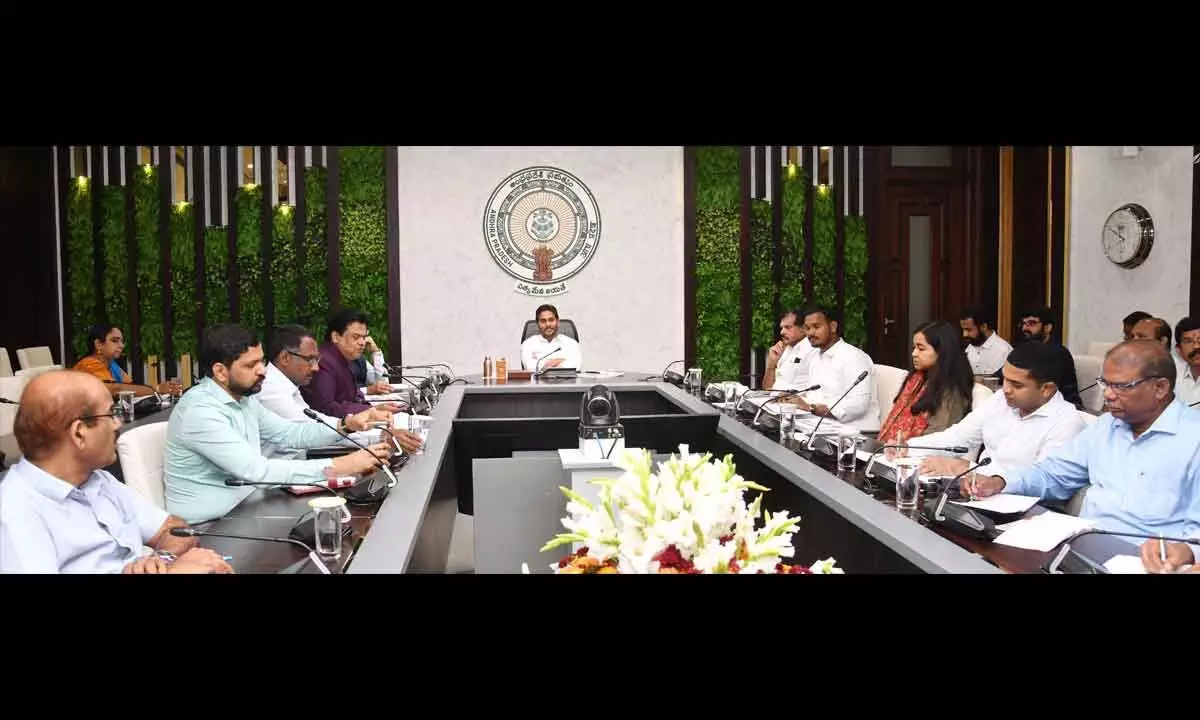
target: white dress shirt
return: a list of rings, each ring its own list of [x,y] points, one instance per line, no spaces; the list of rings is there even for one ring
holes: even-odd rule
[[[809,340],[805,337],[797,343],[786,347],[781,354],[776,367],[776,375],[772,389],[785,390],[801,390],[809,386],[810,371],[809,367],[813,354],[817,352],[812,346]]]
[[[539,360],[558,348],[552,358],[563,358],[563,362],[557,367],[578,369],[582,369],[582,356],[580,344],[576,340],[564,335],[560,332],[555,335],[554,339],[547,341],[540,333],[531,336],[524,341],[521,346],[521,358],[523,367],[528,370],[535,371]]]
[[[1012,346],[994,331],[980,346],[968,344],[965,352],[974,375],[992,375],[1002,368],[1008,356],[1013,350]]]
[[[1175,389],[1176,396],[1182,401],[1184,405],[1190,406],[1194,403],[1200,402],[1200,379],[1194,378],[1191,374],[1190,366],[1184,365],[1182,369],[1177,369],[1177,377]],[[1197,405],[1195,409],[1200,409],[1200,405]]]
[[[372,385],[381,380],[386,381],[390,381],[389,375],[385,366],[386,364],[382,351],[376,351],[370,355],[370,361],[366,363],[366,381],[368,386]],[[364,395],[366,393],[365,387],[363,388]]]
[[[1031,466],[1071,440],[1085,428],[1086,424],[1076,408],[1065,400],[1060,392],[1056,391],[1053,397],[1041,407],[1021,418],[1018,410],[1008,405],[1003,392],[994,392],[988,400],[957,423],[944,431],[928,434],[913,440],[914,444],[930,446],[968,446],[973,454],[982,446],[984,450],[978,458],[991,457],[990,465],[979,472],[1004,477],[1013,470]],[[949,454],[932,451],[911,450],[910,455]]]
[[[820,404],[830,407],[843,396],[862,372],[867,371],[867,377],[850,391],[835,407],[831,407],[832,418],[861,432],[872,432],[880,430],[880,416],[873,376],[873,363],[870,357],[860,349],[839,338],[831,347],[810,357],[808,383],[821,385],[820,389],[808,393],[804,396],[810,404]]]
[[[303,398],[299,387],[271,362],[266,365],[266,376],[262,388],[256,396],[264,408],[286,420],[309,423],[314,421],[303,412],[311,408]],[[290,457],[295,455],[294,449],[280,446],[270,443],[263,443],[263,457]],[[340,419],[317,412],[317,415],[321,422],[333,428],[340,428]],[[363,443],[373,442],[376,437],[369,433],[351,433],[351,436]],[[328,445],[354,445],[346,440],[340,440],[331,432]]]
[[[156,535],[169,514],[104,470],[95,470],[81,486],[76,487],[48,473],[24,457],[6,475],[0,485],[0,573],[120,573],[126,565],[139,557],[145,544]]]
[[[270,362],[266,367],[266,376],[261,389],[257,396],[260,403],[267,409],[286,420],[312,422],[303,412],[311,408],[303,398],[299,387],[282,372],[274,363]],[[317,414],[321,421],[334,427],[338,427],[341,420],[318,412]]]

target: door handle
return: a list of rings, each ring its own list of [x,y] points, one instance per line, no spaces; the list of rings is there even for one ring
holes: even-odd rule
[[[895,320],[889,318],[885,316],[883,320],[883,332],[885,336],[889,334],[889,327],[895,324]]]

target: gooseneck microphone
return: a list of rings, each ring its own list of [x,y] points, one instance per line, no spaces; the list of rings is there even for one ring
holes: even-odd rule
[[[322,421],[317,413],[310,408],[304,408],[304,414],[315,421],[322,426],[327,428],[344,438],[349,440],[357,446],[368,452],[379,467],[389,479],[389,483],[388,488],[393,487],[399,482],[389,466],[376,456],[371,450],[348,434],[343,432],[338,428],[332,427]]]
[[[1193,545],[1200,545],[1200,538],[1186,538],[1088,528],[1074,535],[1064,542],[1061,548],[1054,558],[1048,562],[1044,569],[1051,574],[1084,573],[1109,574],[1107,569],[1071,548],[1071,543],[1086,535],[1105,535],[1188,544]],[[1065,564],[1067,569],[1061,569]],[[1199,557],[1200,553],[1194,553]]]
[[[956,504],[947,504],[950,489],[963,477],[977,469],[990,463],[992,457],[987,457],[945,483],[936,503],[926,516],[930,522],[944,527],[951,532],[976,539],[985,540],[993,539],[998,533],[992,520],[966,507]]]
[[[541,365],[547,358],[561,351],[561,345],[560,345],[539,359],[535,364],[534,375],[541,376]]]
[[[1098,386],[1100,382],[1095,382],[1090,385],[1078,390],[1078,392],[1081,396],[1085,392]]]
[[[313,564],[324,574],[332,574],[331,570],[321,560],[313,548],[306,544],[291,538],[280,538],[260,536],[254,536],[198,530],[190,527],[174,527],[169,531],[172,536],[179,537],[195,537],[200,536],[219,537],[257,541],[282,543],[294,545],[305,550]]]
[[[757,426],[760,416],[768,404],[775,402],[783,398],[792,396],[816,390],[821,388],[821,384],[816,384],[807,388],[799,390],[782,390],[778,391],[772,390],[764,392],[773,392],[779,393],[761,403],[751,422],[751,427]]]
[[[809,437],[806,449],[810,451],[814,450],[813,443],[817,435],[817,431],[824,419],[832,414],[832,410],[860,383],[867,378],[871,371],[865,369],[835,403],[827,408],[826,414],[821,416]]]
[[[352,481],[335,479],[323,482],[271,482],[249,481],[237,478],[230,478],[225,480],[225,486],[254,486],[277,487],[312,487],[330,492],[333,496],[338,496],[334,488],[342,488],[352,486]]]
[[[942,447],[901,444],[886,444],[879,447],[872,453],[868,460],[864,473],[867,478],[874,478],[872,471],[873,464],[879,453],[886,449],[891,449],[898,448],[924,450],[939,451],[957,453],[968,453],[970,449],[966,446],[946,446]]]

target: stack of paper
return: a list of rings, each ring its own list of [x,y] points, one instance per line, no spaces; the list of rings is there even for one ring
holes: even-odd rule
[[[951,501],[968,508],[1005,514],[1024,513],[1034,506],[1039,501],[1040,497],[1009,494],[999,494],[972,501]]]
[[[1110,574],[1148,574],[1140,557],[1131,555],[1116,555],[1103,564]]]
[[[1048,552],[1075,534],[1093,526],[1095,521],[1055,512],[1044,512],[1034,517],[1019,520],[1005,525],[1005,531],[994,540],[998,544],[1043,552]]]

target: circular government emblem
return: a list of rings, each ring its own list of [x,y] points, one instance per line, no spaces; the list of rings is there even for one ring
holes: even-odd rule
[[[523,169],[510,175],[494,189],[484,211],[483,231],[488,250],[498,265],[518,280],[517,290],[531,294],[555,294],[566,290],[564,281],[582,270],[594,254],[600,238],[601,226],[599,210],[592,192],[573,174],[554,167],[538,166]],[[556,285],[553,289],[533,288],[529,285]]]

